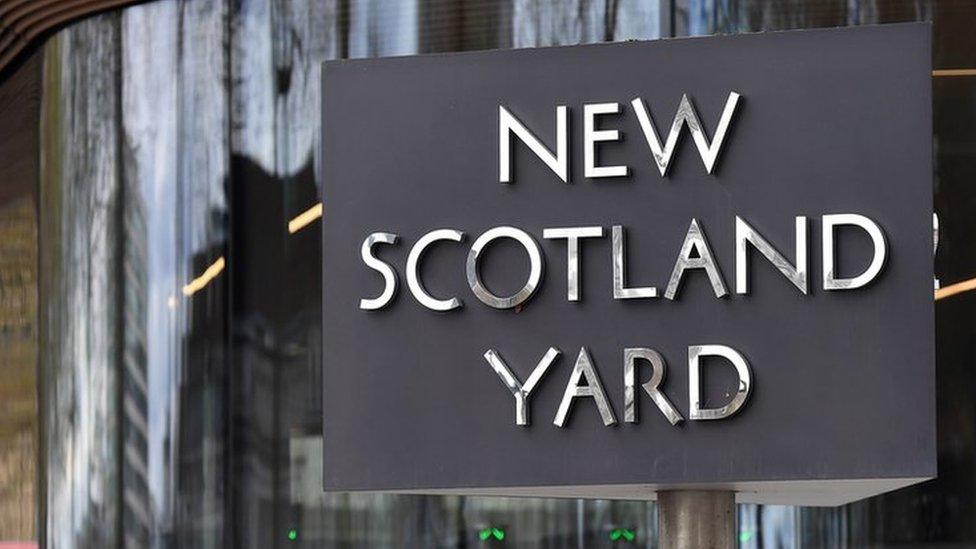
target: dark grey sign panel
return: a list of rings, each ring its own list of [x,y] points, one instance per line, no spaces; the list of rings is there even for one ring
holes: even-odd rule
[[[323,72],[323,334],[324,480],[325,490],[629,498],[652,498],[656,490],[683,487],[735,489],[741,501],[836,505],[936,476],[934,382],[930,61],[930,26],[905,25],[384,59],[329,62]]]

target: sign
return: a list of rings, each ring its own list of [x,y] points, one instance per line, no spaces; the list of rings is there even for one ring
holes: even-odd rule
[[[323,71],[323,326],[324,488],[331,491],[553,496],[643,499],[659,490],[690,487],[735,490],[744,502],[835,505],[932,478],[936,473],[933,308],[930,28],[926,23],[885,26],[382,59],[328,62]]]

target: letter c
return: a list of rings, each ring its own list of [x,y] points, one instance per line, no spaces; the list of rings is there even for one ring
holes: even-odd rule
[[[420,259],[425,251],[432,243],[442,240],[448,240],[456,242],[462,242],[465,233],[452,229],[439,229],[427,233],[416,242],[409,253],[406,266],[407,285],[413,295],[423,306],[435,311],[448,311],[460,307],[464,304],[456,297],[443,300],[432,297],[425,289],[419,277],[418,268]]]

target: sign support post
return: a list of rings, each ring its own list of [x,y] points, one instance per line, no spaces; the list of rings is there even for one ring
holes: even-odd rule
[[[658,514],[659,542],[661,547],[667,549],[730,549],[735,547],[736,513],[734,492],[730,491],[681,490],[677,491],[666,491],[658,493]]]

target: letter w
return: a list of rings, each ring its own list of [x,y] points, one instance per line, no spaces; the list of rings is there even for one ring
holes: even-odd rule
[[[708,140],[693,104],[686,94],[683,94],[667,137],[666,143],[662,146],[652,120],[641,98],[635,98],[631,103],[635,111],[647,142],[661,175],[665,176],[672,157],[683,125],[687,123],[707,172],[711,174],[733,116],[740,95],[733,91],[729,95],[711,143]]]

